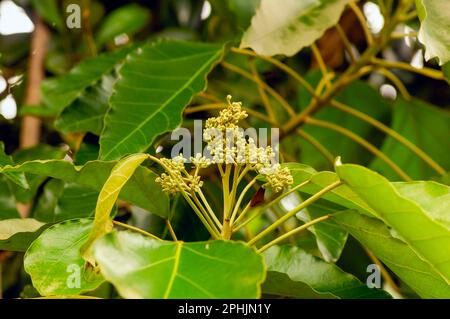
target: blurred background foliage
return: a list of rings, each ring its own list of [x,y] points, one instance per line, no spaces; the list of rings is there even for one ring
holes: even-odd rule
[[[259,0],[154,0],[150,1],[46,0],[0,0],[0,140],[15,164],[34,159],[69,158],[79,165],[98,157],[100,127],[92,125],[82,133],[70,127],[74,114],[67,114],[67,118],[56,119],[57,113],[45,100],[30,99],[30,90],[37,90],[30,79],[30,62],[38,52],[34,52],[32,36],[39,26],[46,35],[48,43],[43,63],[43,75],[45,79],[65,74],[83,60],[105,52],[125,52],[146,41],[161,39],[193,40],[237,46],[259,4]],[[371,116],[414,142],[447,170],[450,166],[448,151],[450,132],[450,90],[447,81],[393,68],[392,73],[403,83],[407,99],[411,94],[415,100],[405,102],[405,96],[386,74],[371,73],[345,87],[337,96],[337,100]],[[264,108],[258,85],[226,66],[231,64],[252,73],[252,68],[298,112],[305,108],[311,99],[309,93],[290,77],[266,61],[231,53],[225,56],[224,63],[216,67],[208,77],[208,91],[192,100],[191,106],[223,99],[228,94],[248,108],[258,110]],[[27,175],[31,187],[28,191],[5,183],[3,176],[0,180],[0,200],[4,209],[1,220],[16,212],[16,201],[26,205],[30,215],[40,220],[56,222],[79,211],[93,211],[98,192],[88,192],[78,185],[40,176]],[[333,168],[329,157],[340,155],[347,161],[364,165],[380,172],[392,180],[399,180],[399,176],[365,148],[353,140],[321,127],[305,124],[304,131],[326,147],[329,156],[320,153],[308,142],[294,134],[285,138],[281,147],[284,160],[305,163],[320,171]],[[384,152],[414,179],[435,179],[448,183],[448,177],[442,177],[412,154],[371,126],[334,108],[323,108],[315,117],[349,129]],[[22,267],[22,254],[0,253],[0,260],[3,264],[2,286],[5,297],[33,297],[36,293]],[[422,47],[415,36],[397,38],[379,54],[379,58],[407,63],[416,68],[426,67],[440,69],[435,61],[424,62]],[[100,81],[86,90],[71,105],[76,111],[90,105],[101,114],[106,112],[116,72],[114,64]],[[350,58],[336,29],[330,29],[316,43],[328,69],[340,72],[350,65]],[[175,199],[172,204],[173,222],[178,237],[186,241],[206,239],[209,235],[196,223],[194,214],[182,214],[191,209],[183,202]],[[168,236],[164,220],[140,208],[119,203],[117,218],[163,236]],[[318,62],[309,48],[294,56],[282,59],[315,86],[321,78]],[[351,238],[338,263],[344,269],[363,279],[366,274],[363,266],[369,263],[367,255],[353,253],[363,248]],[[364,34],[352,10],[346,10],[338,22],[351,42],[356,54],[368,48]],[[361,1],[360,5],[373,34],[379,32],[385,22],[376,1]],[[74,2],[82,7],[82,29],[67,29],[66,21],[70,14],[65,9]],[[279,101],[270,97],[276,123],[285,123],[289,118]],[[417,32],[419,26],[417,18],[397,25],[395,33]],[[186,111],[183,126],[192,127],[192,119],[209,117],[210,112]],[[159,146],[165,154],[170,148],[169,135],[163,135],[148,152],[154,153]],[[212,177],[205,188],[216,200],[220,191],[217,180]],[[312,251],[318,250],[313,237],[307,234],[297,240]],[[101,297],[117,296],[109,284],[104,284],[94,294]],[[38,131],[27,131],[25,117],[34,116],[39,118]],[[251,116],[246,125],[254,127],[275,126]],[[59,83],[59,78],[54,82],[48,81],[43,91],[51,92]],[[27,133],[39,143],[26,144]],[[221,207],[218,200],[212,206]],[[256,231],[261,224],[252,225]]]

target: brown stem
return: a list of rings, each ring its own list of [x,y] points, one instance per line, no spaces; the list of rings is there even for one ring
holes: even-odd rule
[[[43,21],[38,17],[35,24],[35,29],[32,36],[28,70],[28,81],[27,83],[24,104],[29,105],[39,105],[41,100],[40,91],[40,87],[45,75],[44,62],[47,50],[50,35],[48,30]],[[41,120],[36,117],[25,115],[21,121],[19,148],[27,148],[38,144],[40,139],[41,125]],[[29,212],[30,205],[18,203],[17,208],[22,217],[27,217]]]

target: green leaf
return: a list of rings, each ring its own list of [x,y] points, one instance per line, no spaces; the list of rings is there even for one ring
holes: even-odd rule
[[[122,6],[112,12],[104,19],[97,32],[95,37],[97,45],[100,47],[112,40],[117,36],[123,34],[132,35],[142,29],[150,20],[150,14],[149,10],[136,4],[130,4],[128,5]]]
[[[287,163],[282,165],[289,168],[294,180],[293,187],[307,180],[311,181],[307,185],[303,186],[299,191],[304,194],[313,195],[322,189],[339,180],[339,178],[335,173],[326,171],[321,172],[317,172],[309,166],[303,164],[293,163]],[[327,207],[332,209],[341,210],[342,208],[355,209],[362,213],[366,214],[373,217],[375,213],[370,206],[366,203],[351,189],[346,185],[341,185],[324,195],[318,202],[322,203]],[[326,204],[329,202],[340,206]]]
[[[340,186],[327,194],[321,199],[295,215],[304,222],[308,222],[316,218],[339,211],[348,206],[355,207],[360,207],[357,196],[350,190],[344,186]],[[326,261],[331,262],[336,262],[339,258],[345,245],[347,238],[347,232],[342,229],[332,220],[327,220],[310,227],[311,232],[314,233],[319,250]],[[290,169],[294,181],[292,187],[309,180],[308,184],[299,189],[299,194],[303,200],[316,193],[323,188],[337,181],[337,175],[331,172],[317,172],[309,166],[303,164],[293,163],[282,164]]]
[[[324,294],[328,298],[332,297],[343,298],[388,298],[390,297],[386,292],[376,289],[369,288],[352,275],[344,272],[340,268],[333,264],[328,263],[308,253],[300,248],[291,246],[274,246],[262,254],[265,256],[269,279],[274,272],[277,278],[282,277],[290,284],[285,287],[279,286],[272,287],[267,284],[264,287],[264,291],[271,292],[275,289],[279,295],[291,296],[296,291],[303,292],[306,285],[312,290],[319,294]],[[294,297],[304,298],[305,297],[295,295]],[[305,291],[309,294],[312,292]]]
[[[36,219],[28,218],[23,219],[19,218],[14,218],[12,219],[0,220],[0,250],[19,251],[25,251],[31,243],[40,233],[45,227],[44,226],[45,224],[38,221]]]
[[[315,235],[316,239],[317,245],[325,261],[330,262],[336,262],[339,258],[346,243],[348,233],[336,224],[333,220],[326,220],[310,227],[309,230]],[[323,216],[335,213],[337,209],[330,209],[328,205],[324,205],[317,202],[295,215],[304,222],[308,222]]]
[[[406,197],[415,202],[435,220],[443,224],[448,228],[450,228],[450,187],[436,182],[428,181],[416,181],[412,182],[397,182],[392,184],[395,188],[402,196]]]
[[[20,216],[16,208],[16,201],[14,195],[11,191],[9,186],[6,180],[3,176],[0,176],[0,220],[12,218],[19,218]]]
[[[442,70],[445,78],[448,83],[450,84],[450,62],[447,62],[446,64],[442,66]]]
[[[135,47],[126,47],[126,48],[113,52],[100,54],[100,55],[84,60],[73,68],[68,74],[53,78],[44,81],[41,87],[42,98],[48,108],[52,110],[54,115],[58,114],[66,107],[75,101],[82,93],[85,89],[93,85],[103,77],[101,76],[108,74],[113,71],[117,64],[121,62]]]
[[[96,135],[100,135],[103,125],[103,119],[109,107],[108,101],[111,94],[115,78],[110,75],[104,75],[100,81],[95,86],[87,88],[76,100],[67,107],[64,110],[56,120],[55,125],[58,130],[64,134],[76,132],[90,132]]]
[[[59,11],[58,2],[57,0],[31,0],[31,3],[36,11],[39,15],[41,17],[49,24],[54,27],[60,32],[64,31],[65,26],[64,25],[63,19]]]
[[[37,160],[27,162],[17,166],[8,166],[0,167],[0,173],[15,171],[18,172],[25,172],[42,176],[47,176],[78,184],[97,191],[100,191],[107,179],[112,169],[117,162],[115,161],[106,162],[100,161],[92,161],[87,163],[83,166],[75,166],[70,162],[63,160]],[[125,186],[121,193],[121,198],[164,218],[168,213],[169,201],[168,196],[164,193],[159,185],[155,181],[157,175],[148,169],[140,166],[135,173]]]
[[[25,270],[31,277],[33,285],[42,296],[61,295],[75,295],[92,290],[99,286],[104,280],[93,268],[86,264],[81,256],[80,251],[81,246],[86,242],[92,227],[92,219],[78,219],[63,222],[50,227],[41,234],[32,244],[28,249],[24,258],[24,264]]]
[[[236,18],[237,25],[241,28],[248,28],[250,24],[251,19],[255,13],[257,8],[260,4],[260,0],[250,0],[246,1],[234,0],[226,0],[227,4],[229,8],[229,10],[233,12]]]
[[[176,128],[181,122],[181,116],[184,108],[190,101],[193,95],[205,89],[206,82],[205,78],[215,63],[219,61],[222,55],[222,47],[214,44],[209,44],[190,42],[164,41],[145,45],[130,55],[119,71],[120,76],[114,87],[114,92],[110,100],[111,108],[105,118],[105,126],[100,139],[100,158],[105,159],[117,159],[127,154],[145,151],[157,136],[163,133]]]
[[[29,185],[23,173],[21,173],[11,172],[4,175],[10,180],[15,183],[19,186],[23,188],[29,188]],[[9,165],[13,165],[13,161],[12,157],[7,155],[5,152],[5,147],[4,143],[0,140],[0,166]]]
[[[17,150],[13,155],[14,165],[18,165],[25,162],[40,159],[62,159],[66,155],[66,151],[64,149],[50,146],[45,144],[40,144],[29,148]],[[25,172],[12,172],[15,173],[25,173],[25,177],[29,186],[27,189],[19,187],[15,184],[9,184],[10,188],[14,195],[17,201],[24,203],[31,201],[38,191],[41,184],[45,181],[46,177],[33,174],[29,174]],[[8,166],[13,166],[13,164],[8,164]]]
[[[441,203],[438,196],[436,200],[440,202],[424,206],[403,195],[385,178],[377,173],[361,166],[349,164],[336,166],[336,171],[340,178],[365,201],[375,212],[377,217],[381,219],[394,230],[396,234],[400,237],[423,259],[441,275],[448,284],[450,283],[450,250],[443,247],[450,247],[450,232],[448,226],[435,218],[439,213],[432,213],[428,211],[431,209],[440,209],[441,205],[449,206],[448,202]]]
[[[340,225],[346,228],[348,232],[365,246],[372,252],[402,280],[422,298],[450,298],[450,287],[446,281],[425,261],[417,255],[415,251],[409,245],[397,238],[393,237],[387,226],[381,221],[377,219],[364,216],[353,211],[347,211],[334,215],[333,218]]]
[[[65,182],[56,179],[52,179],[46,184],[40,197],[33,211],[33,216],[40,221],[55,223],[70,219],[88,217],[92,217],[93,216],[99,192],[74,183]]]
[[[425,45],[425,59],[429,60],[435,57],[439,59],[440,66],[450,61],[450,32],[443,32],[443,30],[450,30],[450,3],[446,0],[416,0],[416,6],[421,23],[418,36],[418,40]]]
[[[159,241],[130,232],[113,232],[98,240],[94,247],[94,256],[105,279],[114,285],[122,297],[129,298],[174,298],[178,299],[191,298],[257,298],[260,294],[260,284],[264,281],[265,270],[262,258],[255,250],[242,243],[227,241],[214,241],[190,243]]]
[[[417,99],[406,101],[399,98],[394,107],[393,118],[391,128],[409,140],[425,152],[435,161],[446,170],[450,170],[450,158],[447,151],[450,140],[450,134],[441,134],[450,130],[450,112],[435,107]],[[439,174],[407,148],[391,137],[387,137],[380,150],[387,155],[413,179],[428,179]],[[371,163],[370,168],[379,172],[391,180],[398,180],[398,175],[382,161],[377,158]]]
[[[335,99],[340,102],[377,120],[381,121],[390,115],[393,106],[385,99],[381,96],[377,90],[365,81],[354,81],[347,86],[337,95]],[[363,165],[368,165],[373,158],[373,155],[360,145],[354,141],[331,130],[320,127],[309,125],[305,125],[302,130],[308,133],[321,143],[333,156],[340,156],[348,162],[357,163]],[[333,107],[326,105],[319,110],[314,116],[315,118],[336,124],[349,130],[373,144],[379,144],[380,133],[377,129],[355,117],[341,111]],[[329,160],[319,153],[316,148],[302,138],[298,137],[301,153],[300,151],[299,162],[310,165],[319,170],[331,168]],[[302,87],[298,90],[300,110],[301,112],[307,107],[311,100],[312,96],[307,90]],[[306,78],[313,87],[317,86],[322,76],[320,70],[309,72]]]
[[[325,31],[337,23],[346,5],[350,1],[346,0],[307,0],[303,1],[291,0],[262,0],[260,6],[252,20],[250,28],[245,32],[240,45],[241,48],[250,47],[259,54],[269,56],[280,54],[291,56],[295,54],[305,47],[309,46],[322,36]]]
[[[127,157],[118,162],[113,168],[108,178],[104,184],[99,194],[95,210],[95,215],[94,224],[88,240],[82,249],[83,257],[93,265],[96,263],[91,259],[91,254],[90,250],[92,245],[97,239],[111,231],[113,229],[113,225],[110,214],[118,198],[119,194],[124,186],[133,175],[135,171],[145,159],[149,159],[147,154],[135,154]]]
[[[75,164],[78,165],[83,165],[90,161],[94,161],[98,158],[99,150],[99,145],[96,143],[91,143],[84,139],[75,155]]]

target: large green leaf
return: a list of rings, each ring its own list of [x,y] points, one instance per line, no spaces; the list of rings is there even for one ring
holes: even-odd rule
[[[110,73],[135,47],[128,47],[114,52],[106,53],[84,60],[72,69],[68,74],[46,80],[42,85],[41,89],[42,93],[42,98],[48,108],[52,110],[55,115],[59,114],[64,108],[76,100],[85,89],[93,85],[102,78],[102,76]]]
[[[343,227],[347,229],[349,233],[369,249],[400,278],[420,296],[423,298],[450,298],[450,286],[426,261],[422,260],[410,246],[401,240],[392,236],[391,232],[388,228],[382,221],[359,214],[353,211],[346,211],[335,215],[332,217]]]
[[[88,88],[72,103],[67,107],[64,110],[56,120],[55,125],[58,130],[64,133],[79,132],[90,132],[97,135],[100,135],[103,125],[103,120],[109,106],[108,101],[112,91],[112,87],[115,80],[113,76],[109,75],[105,75],[95,86]]]
[[[444,278],[445,282],[450,283],[450,250],[445,248],[450,246],[450,230],[447,223],[442,222],[442,208],[446,207],[445,212],[447,222],[449,211],[449,200],[441,202],[439,195],[434,198],[435,202],[431,205],[429,199],[417,202],[399,192],[387,179],[375,172],[361,166],[350,164],[336,166],[336,171],[340,178],[365,201],[375,212],[377,217],[381,219],[404,241],[423,259]],[[431,192],[426,196],[433,196],[441,192]],[[440,211],[434,214],[434,210]],[[412,193],[412,197],[417,195]]]
[[[432,216],[433,219],[443,224],[448,228],[450,228],[450,187],[436,182],[428,181],[416,181],[412,182],[397,182],[392,184],[401,195],[414,201],[425,211]]]
[[[50,227],[46,230],[31,244],[26,253],[24,259],[24,264],[25,270],[31,277],[34,286],[42,296],[59,295],[75,295],[92,290],[99,286],[103,281],[103,279],[93,268],[86,264],[80,253],[81,246],[86,242],[92,227],[92,219],[77,219],[60,223]]]
[[[283,165],[289,168],[294,180],[293,187],[307,180],[310,182],[298,190],[302,193],[312,195],[327,186],[339,180],[338,176],[335,173],[326,171],[320,172],[315,171],[314,169],[307,165],[295,163],[287,163]],[[331,209],[341,210],[342,208],[355,209],[370,216],[374,216],[373,210],[351,189],[345,185],[341,185],[324,195],[319,201],[326,207],[328,206]],[[339,205],[337,208],[336,205],[327,205],[328,202]]]
[[[95,244],[93,249],[95,258],[105,279],[114,285],[122,297],[130,298],[257,298],[260,294],[260,285],[265,279],[265,270],[262,258],[255,250],[242,243],[227,241],[213,241],[192,243],[159,241],[130,232],[113,232],[98,240]]]
[[[95,190],[100,191],[107,179],[112,169],[117,162],[113,161],[108,162],[98,161],[92,161],[87,163],[83,166],[75,166],[70,162],[63,160],[38,160],[26,162],[17,166],[8,166],[0,167],[0,173],[9,172],[24,172],[43,176],[47,176],[78,184]],[[168,196],[163,192],[161,188],[155,181],[157,175],[148,169],[140,166],[124,187],[121,193],[121,198],[162,217],[167,216],[169,204]]]
[[[102,22],[95,36],[96,41],[98,46],[101,46],[114,39],[113,38],[122,34],[132,35],[144,27],[149,22],[150,16],[149,10],[136,4],[129,4],[120,7],[109,14]]]
[[[323,35],[326,30],[336,24],[339,20],[340,16],[349,0],[306,0],[302,1],[294,0],[262,0],[260,6],[252,20],[250,28],[244,34],[240,47],[250,47],[259,54],[269,56],[279,54],[290,56],[295,54],[305,47],[310,45]]]
[[[447,31],[450,30],[450,2],[446,0],[416,0],[416,4],[419,17],[421,24],[418,36],[419,41],[425,45],[425,58],[428,60],[437,57],[441,65],[450,61],[450,33]]]
[[[145,151],[159,134],[175,129],[181,122],[181,115],[184,108],[189,102],[193,95],[205,89],[205,78],[215,63],[219,61],[222,55],[222,47],[214,44],[209,44],[189,42],[163,41],[145,45],[130,55],[119,71],[120,76],[114,87],[114,92],[110,99],[111,107],[105,119],[105,126],[100,139],[100,155],[102,159],[117,159],[127,154]]]
[[[419,147],[446,170],[450,170],[450,157],[447,150],[450,143],[450,134],[444,134],[441,132],[450,132],[450,112],[440,109],[419,100],[415,99],[408,101],[399,98],[394,107],[393,118],[391,128]],[[389,136],[385,141],[381,149],[383,153],[387,155],[413,179],[426,179],[439,174],[407,148]],[[398,175],[389,167],[384,162],[377,158],[371,163],[370,167],[392,180],[398,179]]]
[[[122,189],[143,161],[148,158],[148,154],[135,154],[127,157],[118,162],[113,168],[108,178],[104,184],[99,194],[95,210],[95,215],[94,224],[90,235],[82,250],[84,259],[89,260],[93,266],[96,263],[91,258],[91,254],[90,250],[93,243],[99,238],[112,230],[113,225],[110,214],[115,204]]]
[[[325,297],[350,298],[389,298],[388,294],[381,290],[368,288],[368,286],[362,283],[355,277],[343,271],[335,265],[326,262],[308,253],[300,248],[291,246],[274,246],[267,250],[264,254],[268,270],[268,278],[272,277],[272,272],[278,278],[284,278],[286,285],[282,285],[269,286],[267,282],[264,287],[264,291],[268,293],[305,298],[303,295],[297,295],[296,291],[302,294],[306,285],[312,290],[319,294],[325,294]],[[305,291],[309,294],[312,292]]]
[[[40,233],[43,229],[45,224],[38,221],[36,219],[28,218],[23,219],[19,218],[14,218],[12,219],[0,220],[0,250],[21,251],[25,251],[31,243]]]

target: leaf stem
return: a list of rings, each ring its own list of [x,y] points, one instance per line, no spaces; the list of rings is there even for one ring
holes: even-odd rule
[[[156,236],[137,227],[132,226],[125,223],[120,222],[115,220],[111,221],[116,225],[121,227],[129,229],[144,235],[157,240],[162,240],[162,239]]]
[[[320,69],[322,73],[323,78],[328,88],[332,87],[331,86],[331,84],[327,68],[320,52],[320,51],[314,43],[311,45],[311,49],[313,53],[314,57],[317,62]]]
[[[267,95],[265,90],[264,89],[261,78],[260,78],[254,63],[251,57],[248,60],[248,64],[252,74],[255,81],[258,85],[258,91],[261,97],[262,102],[269,117],[269,118],[276,119],[276,117],[273,108]]]
[[[289,191],[282,194],[273,200],[266,204],[261,207],[257,213],[250,217],[245,221],[241,224],[236,226],[233,231],[237,231],[252,221],[257,217],[259,216],[269,207],[276,204],[284,198],[300,189],[300,188],[304,186],[310,182],[310,180],[307,180],[297,185],[293,188],[289,190]],[[245,216],[244,211],[248,210],[247,206],[243,212],[239,215],[234,224],[236,224]]]
[[[445,78],[442,72],[440,71],[429,68],[423,67],[425,68],[416,68],[407,63],[395,61],[389,61],[373,57],[371,60],[372,63],[386,68],[395,68],[404,70],[412,72],[419,74],[438,80],[445,80]]]
[[[274,89],[264,82],[255,82],[255,80],[252,75],[248,72],[232,64],[223,61],[221,64],[224,68],[234,72],[250,80],[250,81],[254,82],[258,85],[261,85],[272,97],[277,100],[280,104],[291,116],[295,115],[295,112],[293,107],[275,90]]]
[[[261,253],[280,242],[287,238],[300,232],[318,223],[328,219],[330,218],[330,215],[327,215],[320,217],[302,225],[280,236],[258,249],[258,252]]]
[[[178,240],[173,228],[169,219],[166,219],[166,225],[172,238],[174,241],[178,241]]]
[[[365,36],[368,46],[372,46],[374,42],[372,34],[367,25],[364,15],[357,4],[353,1],[353,0],[349,2],[349,6],[351,9],[355,14],[364,32]]]
[[[403,180],[408,181],[413,180],[407,174],[386,155],[377,148],[372,144],[367,141],[351,131],[345,128],[330,122],[320,120],[308,117],[305,122],[306,123],[314,126],[326,128],[337,132],[351,139],[365,148],[373,154],[378,157],[382,160],[398,174]]]
[[[357,61],[353,50],[353,46],[352,46],[350,41],[342,28],[338,22],[335,27],[339,36],[345,47],[349,55],[351,62]]]
[[[300,85],[302,85],[310,94],[314,94],[314,90],[312,86],[297,72],[293,69],[280,61],[274,58],[267,56],[258,55],[258,54],[252,51],[245,49],[233,48],[229,49],[235,53],[245,55],[256,57],[266,61],[274,65],[288,74],[298,81]]]
[[[186,114],[190,114],[198,112],[213,110],[220,110],[224,108],[224,107],[223,103],[212,103],[210,104],[205,104],[193,106],[186,108],[184,112]],[[243,111],[244,110],[250,115],[263,121],[267,123],[275,124],[275,122],[271,119],[265,115],[259,112],[249,108],[242,107]]]
[[[432,168],[441,175],[445,175],[446,173],[445,169],[443,168],[421,149],[404,137],[398,133],[394,130],[375,119],[371,117],[366,114],[352,108],[342,103],[335,100],[332,100],[330,105],[342,111],[360,119],[372,125],[381,131],[390,136],[402,144],[414,153]]]
[[[391,81],[397,88],[398,89],[405,100],[410,101],[412,98],[408,91],[404,85],[398,77],[393,73],[387,69],[382,67],[381,68],[375,69],[373,70],[383,75]]]
[[[323,195],[341,185],[342,185],[342,181],[337,181],[327,186],[313,195],[293,209],[286,213],[283,217],[279,219],[264,230],[262,231],[249,241],[248,244],[252,245],[266,235],[290,218],[303,209],[316,201],[322,197]]]
[[[335,157],[332,154],[327,148],[311,135],[306,132],[306,131],[299,129],[297,129],[296,132],[297,134],[314,147],[315,147],[333,166]]]

